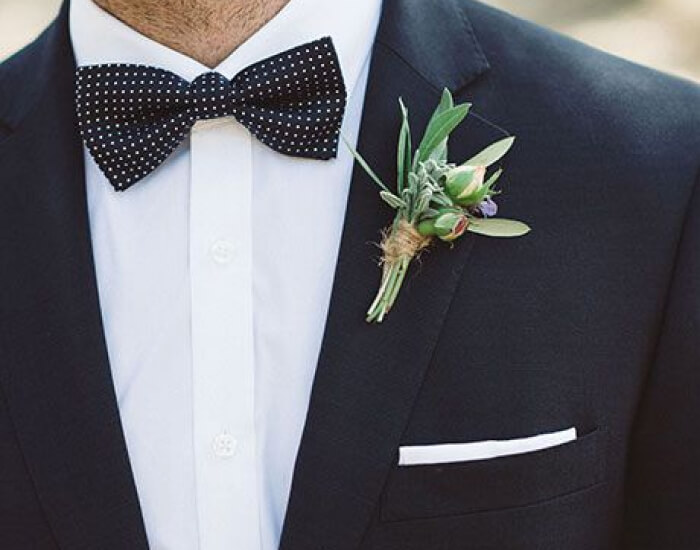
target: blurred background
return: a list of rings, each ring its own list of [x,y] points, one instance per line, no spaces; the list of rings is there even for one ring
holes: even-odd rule
[[[553,28],[597,47],[644,64],[653,66],[672,73],[700,81],[700,0],[486,0],[487,3]],[[61,0],[0,0],[0,60],[8,56],[35,37],[54,16]]]

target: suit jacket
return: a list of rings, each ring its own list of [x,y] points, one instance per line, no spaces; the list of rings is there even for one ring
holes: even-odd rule
[[[467,235],[452,247],[436,246],[412,272],[390,317],[380,326],[368,326],[363,318],[379,279],[372,242],[392,215],[360,168],[354,174],[326,332],[297,463],[281,544],[281,550],[687,550],[700,548],[700,312],[700,195],[696,191],[700,162],[700,90],[696,86],[611,57],[470,0],[387,0],[374,49],[359,148],[387,181],[395,176],[395,139],[399,126],[398,96],[410,106],[416,132],[423,127],[444,86],[476,107],[452,140],[451,158],[466,159],[487,143],[511,133],[520,138],[506,163],[502,213],[529,222],[535,230],[526,238],[500,241]],[[81,147],[73,106],[73,62],[65,5],[55,23],[35,42],[0,67],[0,549],[6,550],[144,550],[148,547],[117,408],[104,341],[87,219]],[[511,438],[561,429],[576,425],[580,436],[575,442],[532,453],[476,462],[397,467],[398,446]]]

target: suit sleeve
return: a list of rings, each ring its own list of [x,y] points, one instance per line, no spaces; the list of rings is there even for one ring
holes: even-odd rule
[[[700,190],[697,182],[689,205],[668,298],[665,319],[658,345],[655,363],[650,371],[638,410],[629,450],[623,546],[623,550],[700,550]]]

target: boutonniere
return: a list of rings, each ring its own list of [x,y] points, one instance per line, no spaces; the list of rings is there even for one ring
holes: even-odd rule
[[[367,322],[382,322],[394,304],[411,262],[436,240],[451,243],[468,231],[487,237],[519,237],[528,233],[531,229],[522,222],[495,217],[498,210],[494,197],[500,193],[495,187],[503,169],[489,170],[511,149],[515,138],[511,137],[496,142],[465,162],[459,164],[448,162],[448,142],[450,135],[464,120],[470,110],[471,104],[454,105],[451,93],[445,88],[440,102],[432,115],[417,149],[412,149],[408,110],[400,98],[399,102],[402,116],[397,155],[397,182],[394,190],[384,183],[359,153],[346,142],[356,160],[380,189],[379,195],[396,213],[393,223],[382,231],[381,258],[382,277],[378,292],[367,313]]]

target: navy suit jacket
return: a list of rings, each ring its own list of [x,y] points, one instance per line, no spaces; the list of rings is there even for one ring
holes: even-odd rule
[[[697,550],[700,546],[700,292],[700,89],[694,85],[617,59],[470,0],[387,0],[374,48],[359,148],[387,181],[395,176],[395,139],[399,126],[398,96],[411,106],[415,132],[422,129],[444,86],[476,107],[452,140],[451,156],[461,160],[508,133],[519,138],[506,163],[502,214],[529,222],[535,230],[525,238],[501,241],[467,235],[453,246],[434,247],[409,278],[393,312],[382,326],[367,326],[363,316],[379,281],[372,242],[392,215],[360,168],[354,174],[329,315],[282,536],[281,550]],[[148,545],[123,435],[104,342],[87,217],[82,152],[73,105],[73,61],[65,5],[55,23],[34,43],[0,66],[0,549],[5,550],[146,550]],[[513,438],[562,429],[575,425],[581,435],[574,443],[518,456],[437,466],[396,467],[398,446]]]

